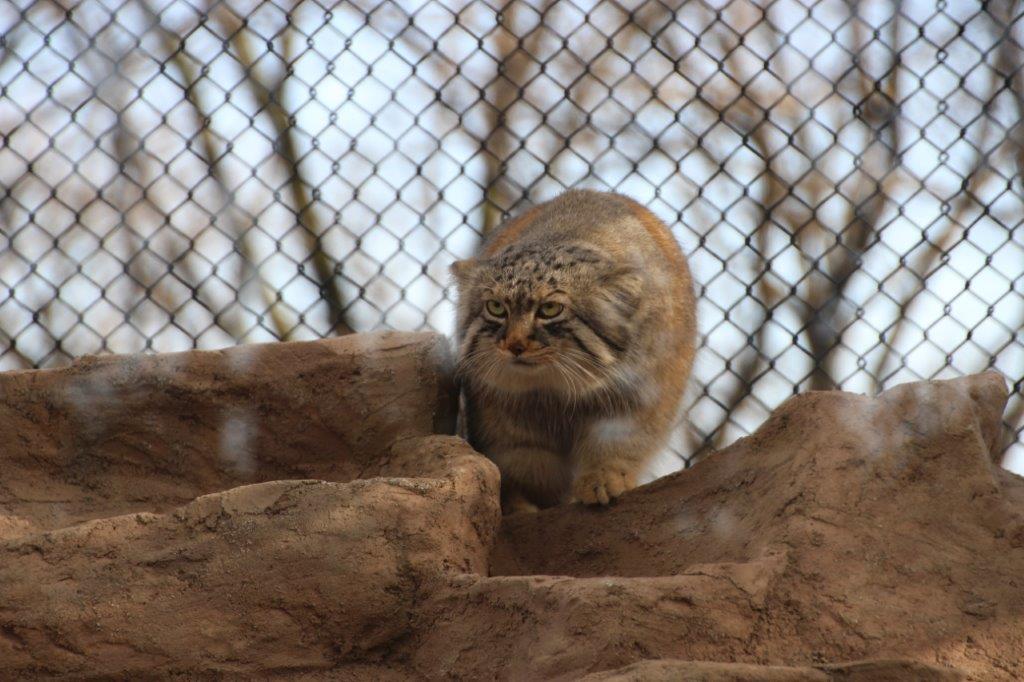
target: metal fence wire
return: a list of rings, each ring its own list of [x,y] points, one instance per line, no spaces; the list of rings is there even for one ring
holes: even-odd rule
[[[822,0],[471,2],[203,2],[199,0],[1,1],[0,6],[0,245],[0,369],[58,366],[86,353],[184,350],[279,339],[308,339],[379,328],[452,330],[453,308],[447,265],[472,253],[482,234],[524,207],[576,186],[620,191],[640,200],[670,225],[688,255],[699,287],[700,345],[688,414],[670,447],[684,461],[752,431],[780,401],[799,391],[831,387],[870,393],[907,380],[950,377],[995,367],[1009,379],[1013,393],[1007,415],[1006,466],[1024,472],[1024,263],[1022,5],[1014,1]]]

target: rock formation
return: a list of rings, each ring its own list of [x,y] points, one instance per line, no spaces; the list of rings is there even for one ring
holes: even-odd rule
[[[164,356],[87,358],[65,369],[0,373],[0,678],[222,674],[292,676],[310,679],[865,680],[1020,679],[1024,672],[1024,481],[993,462],[1006,395],[1005,380],[994,374],[899,386],[874,399],[835,391],[810,393],[788,400],[753,434],[690,468],[641,487],[605,510],[572,505],[500,519],[497,470],[452,433],[454,400],[445,342],[434,335],[385,333]]]

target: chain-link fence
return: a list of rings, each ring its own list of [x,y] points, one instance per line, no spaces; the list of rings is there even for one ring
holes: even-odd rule
[[[670,224],[690,259],[700,290],[701,345],[694,374],[690,417],[672,444],[686,458],[753,430],[774,406],[796,391],[836,387],[869,393],[902,381],[998,369],[1014,384],[1008,415],[1007,465],[1024,471],[1024,239],[1021,5],[1015,2],[797,0],[648,2],[213,2],[197,0],[30,2],[0,3],[0,230],[0,368],[57,366],[85,353],[183,350],[278,339],[304,339],[383,327],[451,332],[453,310],[446,266],[472,253],[482,234],[522,207],[574,186],[617,190],[639,199]]]

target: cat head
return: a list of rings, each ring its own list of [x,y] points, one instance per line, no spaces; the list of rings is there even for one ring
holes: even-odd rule
[[[553,390],[578,398],[608,383],[630,347],[631,321],[643,294],[644,277],[640,268],[616,262],[592,247],[578,243],[553,246],[512,246],[490,258],[459,261],[451,267],[459,292],[459,369],[462,376],[489,388],[510,393],[542,389]]]

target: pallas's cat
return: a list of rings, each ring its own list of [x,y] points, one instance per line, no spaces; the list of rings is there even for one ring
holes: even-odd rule
[[[695,304],[690,273],[684,256],[667,227],[645,207],[619,194],[572,190],[505,223],[488,236],[476,257],[452,264],[458,291],[457,341],[468,441],[497,464],[502,476],[502,504],[506,512],[554,505],[569,499],[604,504],[633,487],[645,464],[662,449],[676,419],[694,355]]]

